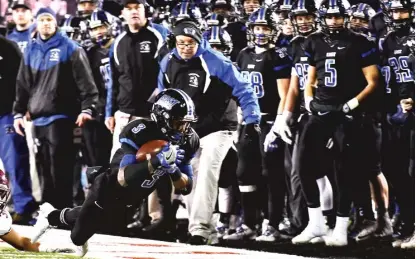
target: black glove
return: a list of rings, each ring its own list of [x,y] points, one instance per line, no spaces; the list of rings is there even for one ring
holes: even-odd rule
[[[243,137],[252,139],[257,138],[260,136],[261,130],[259,124],[247,124],[245,127],[244,134],[246,135]]]

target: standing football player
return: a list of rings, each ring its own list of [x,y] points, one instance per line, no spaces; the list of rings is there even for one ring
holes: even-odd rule
[[[285,101],[285,107],[282,114],[276,120],[270,132],[280,136],[288,145],[285,155],[286,163],[292,165],[287,170],[290,186],[288,186],[288,196],[291,215],[290,219],[291,225],[287,228],[282,230],[283,234],[291,236],[297,235],[306,227],[307,221],[307,210],[306,203],[302,194],[302,189],[296,164],[297,162],[297,153],[299,142],[299,136],[305,125],[308,120],[309,113],[305,108],[303,93],[307,78],[308,62],[308,57],[305,51],[305,38],[316,31],[316,13],[317,9],[313,0],[300,0],[293,3],[289,16],[295,33],[295,36],[291,42],[289,49],[289,53],[292,61],[292,72],[289,89]],[[330,167],[331,159],[329,152],[324,156],[328,156],[327,166],[327,170],[323,170],[319,176],[317,181],[320,192],[320,199],[322,206],[322,210],[327,219],[327,224],[332,226],[333,193],[331,184],[325,174],[332,171]],[[265,141],[264,145],[267,146],[274,138],[270,138]]]
[[[263,231],[263,235],[255,240],[272,242],[279,238],[278,225],[281,219],[284,205],[284,194],[285,186],[283,164],[283,157],[284,147],[282,141],[275,137],[273,142],[268,147],[262,145],[270,129],[277,114],[282,112],[285,97],[289,86],[290,70],[290,62],[284,52],[274,49],[277,35],[276,24],[272,10],[266,7],[262,7],[251,14],[248,20],[248,37],[254,47],[248,47],[242,50],[237,58],[237,64],[243,74],[252,85],[258,99],[262,115],[260,126],[262,133],[258,141],[249,141],[244,138],[244,128],[238,146],[239,164],[237,168],[237,172],[244,216],[244,223],[234,234],[223,236],[227,240],[252,239],[256,238],[257,234],[255,229],[256,219],[257,194],[256,190],[260,176],[260,170],[265,179],[267,190],[265,197],[268,204],[265,209],[269,214],[264,216],[270,221]]]
[[[408,61],[412,51],[407,42],[414,40],[414,7],[410,0],[397,0],[391,1],[388,9],[390,18],[392,22],[393,31],[387,34],[382,46],[383,68],[383,72],[387,85],[386,91],[388,96],[386,104],[387,110],[387,120],[383,133],[384,138],[383,143],[385,152],[383,168],[393,188],[393,192],[400,208],[400,214],[403,225],[400,232],[398,240],[393,243],[393,247],[410,248],[415,248],[414,233],[414,222],[415,218],[414,203],[415,205],[414,195],[408,195],[415,192],[414,177],[414,121],[415,79]]]
[[[359,171],[355,166],[361,153],[362,146],[357,138],[360,134],[360,120],[363,111],[360,106],[365,105],[368,97],[377,89],[379,74],[377,67],[378,57],[375,45],[363,36],[350,32],[346,27],[348,17],[346,10],[341,0],[324,0],[318,10],[320,23],[322,31],[310,35],[305,41],[305,51],[308,57],[308,76],[304,91],[305,99],[305,108],[312,113],[307,122],[300,137],[298,155],[299,162],[297,164],[303,190],[308,207],[309,219],[308,227],[291,241],[296,244],[308,243],[316,237],[323,236],[327,233],[319,197],[319,189],[316,183],[316,176],[322,172],[321,164],[325,164],[327,150],[326,145],[328,139],[333,138],[339,168],[336,172],[336,177],[339,193],[339,197],[336,224],[333,232],[324,242],[329,246],[344,246],[348,245],[347,232],[351,202],[353,178],[352,173]],[[313,89],[316,84],[315,94]]]
[[[104,169],[95,179],[87,198],[82,206],[57,210],[47,203],[41,205],[39,218],[35,226],[35,233],[31,242],[35,242],[52,226],[60,226],[64,225],[72,227],[71,240],[77,247],[77,254],[82,257],[88,252],[88,239],[99,230],[103,230],[107,227],[123,229],[125,225],[123,220],[114,220],[123,218],[127,205],[135,205],[152,193],[159,184],[171,184],[172,180],[175,188],[185,195],[190,194],[192,187],[192,169],[190,162],[199,147],[199,137],[189,125],[196,121],[195,106],[191,99],[185,92],[175,89],[168,89],[157,96],[151,111],[151,120],[140,119],[132,121],[123,129],[120,135],[121,148],[117,150],[108,169]],[[154,156],[146,156],[146,161],[137,161],[136,154],[143,145],[152,140],[163,140],[169,142]]]

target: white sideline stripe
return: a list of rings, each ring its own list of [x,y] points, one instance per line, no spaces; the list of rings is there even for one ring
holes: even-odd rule
[[[305,257],[292,255],[253,251],[243,249],[239,249],[209,246],[193,246],[185,244],[125,237],[113,236],[97,234],[92,237],[89,241],[89,251],[85,257],[90,258],[138,258],[142,257],[160,259],[206,259],[210,258],[221,259],[244,259],[260,258],[269,259],[300,259]],[[50,229],[40,240],[41,244],[53,247],[74,247],[70,240],[70,234],[68,230]],[[22,235],[30,237],[33,233],[33,227],[13,225],[13,228]],[[11,247],[1,240],[0,247]]]

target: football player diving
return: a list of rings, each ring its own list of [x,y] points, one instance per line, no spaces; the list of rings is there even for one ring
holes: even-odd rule
[[[32,238],[32,242],[36,242],[50,227],[68,226],[72,228],[71,235],[71,240],[77,247],[77,255],[84,256],[88,250],[88,240],[98,231],[109,230],[105,227],[122,229],[126,226],[124,219],[127,205],[137,206],[157,188],[159,184],[173,185],[181,194],[186,195],[191,192],[193,182],[192,178],[193,174],[190,162],[199,147],[199,137],[189,125],[197,120],[194,103],[186,93],[177,89],[169,89],[160,93],[156,98],[151,111],[151,120],[138,119],[131,122],[125,127],[120,135],[121,148],[116,151],[109,168],[105,168],[97,175],[91,188],[88,196],[82,206],[57,210],[47,203],[41,204],[39,217],[35,227],[35,234]],[[153,157],[147,154],[145,161],[138,161],[136,154],[142,145],[153,140],[162,140],[169,142]]]

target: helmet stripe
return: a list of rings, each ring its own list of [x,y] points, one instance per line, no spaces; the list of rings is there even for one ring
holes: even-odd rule
[[[187,14],[187,10],[188,8],[189,2],[182,2],[181,5],[179,16],[182,16]]]
[[[185,102],[187,106],[187,112],[189,116],[194,116],[193,112],[195,109],[194,104],[190,97],[182,90],[178,89],[173,89],[175,90],[182,96],[185,101]]]
[[[214,26],[213,29],[214,34],[213,37],[214,35],[214,40],[219,40],[219,27],[218,26]]]
[[[265,8],[260,8],[259,10],[259,14],[257,20],[261,21],[264,20],[265,20]]]

